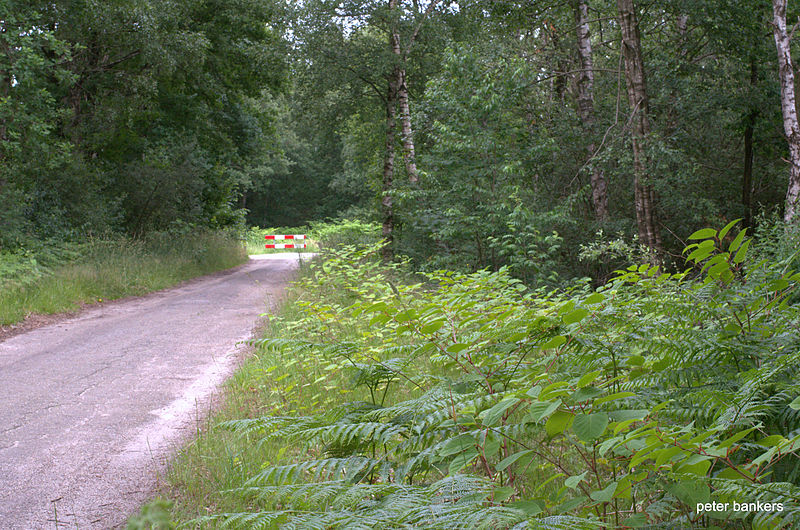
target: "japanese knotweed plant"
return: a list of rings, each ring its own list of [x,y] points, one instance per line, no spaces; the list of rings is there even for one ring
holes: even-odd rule
[[[632,266],[595,293],[581,289],[544,295],[529,291],[505,270],[467,274],[444,272],[429,274],[425,282],[411,286],[392,283],[392,273],[373,262],[359,265],[345,258],[328,263],[314,281],[349,291],[346,303],[309,302],[303,327],[314,335],[297,341],[265,341],[261,344],[291,357],[314,352],[353,372],[352,384],[369,388],[369,398],[311,416],[290,415],[227,422],[225,428],[262,439],[304,445],[313,458],[265,468],[235,492],[250,501],[254,511],[212,517],[233,526],[486,528],[715,527],[779,528],[800,525],[800,481],[796,451],[800,443],[800,383],[800,334],[797,309],[786,301],[800,277],[779,263],[749,263],[746,233],[729,238],[732,223],[718,232],[709,228],[692,234],[686,273],[670,274],[650,265]],[[733,509],[734,503],[769,503],[770,509],[747,511]],[[711,512],[701,506],[713,502],[725,507]]]

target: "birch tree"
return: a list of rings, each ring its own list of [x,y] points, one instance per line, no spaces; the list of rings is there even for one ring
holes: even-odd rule
[[[796,223],[798,216],[798,201],[800,201],[800,126],[798,122],[795,93],[794,73],[790,47],[793,31],[787,31],[786,20],[787,0],[773,0],[773,32],[778,56],[779,76],[781,91],[781,104],[784,130],[789,148],[789,160],[790,168],[789,183],[786,197],[784,219],[786,223]]]
[[[577,80],[577,93],[578,113],[589,140],[586,148],[590,162],[595,153],[594,130],[595,121],[594,98],[594,71],[590,30],[588,20],[588,6],[586,0],[577,0],[574,4],[574,13],[576,25],[576,34],[581,67]],[[608,218],[607,184],[604,173],[598,165],[592,164],[591,175],[592,203],[597,220],[604,221]]]

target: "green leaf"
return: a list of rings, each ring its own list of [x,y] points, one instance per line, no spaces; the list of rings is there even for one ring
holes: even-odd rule
[[[496,465],[495,468],[496,471],[502,471],[519,460],[527,461],[534,456],[532,450],[524,450],[512,454],[505,458]]]
[[[710,501],[710,489],[708,485],[701,481],[685,481],[668,485],[666,489],[682,502],[692,508],[698,503],[704,503]]]
[[[462,351],[470,347],[466,344],[462,343],[456,343],[449,346],[446,350],[447,352],[453,354],[457,354]]]
[[[598,370],[583,375],[578,381],[577,386],[578,388],[582,388],[592,383],[602,372]]]
[[[586,471],[580,475],[570,476],[565,480],[564,485],[572,489],[576,489],[581,481],[583,481],[588,472]]]
[[[629,517],[622,521],[622,525],[626,527],[637,528],[643,527],[649,524],[647,516],[643,513],[638,513]]]
[[[563,433],[568,429],[574,418],[574,417],[571,413],[564,411],[557,411],[549,417],[545,425],[545,430],[550,437]]]
[[[612,499],[617,486],[617,482],[613,481],[607,486],[601,490],[592,491],[590,494],[591,499],[597,502],[610,502]]]
[[[590,305],[599,303],[603,302],[605,298],[603,294],[595,292],[586,298],[583,302],[584,305]]]
[[[729,246],[728,251],[733,252],[738,249],[741,244],[744,240],[747,229],[742,229],[739,233]]]
[[[551,415],[563,402],[559,399],[553,402],[538,402],[534,403],[529,407],[528,418],[534,423],[538,422],[542,419]]]
[[[755,430],[758,427],[752,427],[752,428],[741,431],[735,434],[722,442],[717,446],[720,448],[725,448],[729,447]]]
[[[542,512],[543,508],[540,502],[535,500],[521,500],[509,504],[510,507],[520,510],[530,516],[534,516]]]
[[[624,398],[636,396],[633,392],[619,392],[597,399],[594,403],[593,407],[598,407],[603,404],[609,402]]]
[[[552,349],[557,348],[566,342],[566,337],[559,335],[554,337],[553,337],[545,343],[541,345],[541,350]]]
[[[449,440],[439,451],[440,456],[446,457],[455,454],[463,452],[471,448],[475,448],[476,442],[474,436],[467,434],[461,434]]]
[[[443,320],[437,320],[424,325],[420,330],[422,334],[430,334],[435,332],[439,330],[444,325],[445,321]]]
[[[600,437],[605,431],[608,425],[609,419],[608,414],[604,412],[589,414],[579,414],[574,419],[573,430],[579,439],[585,442],[590,442]]]
[[[799,396],[793,400],[789,405],[790,408],[794,410],[800,410],[800,396]]]
[[[474,447],[456,455],[454,459],[451,462],[448,470],[451,475],[453,475],[457,473],[472,462],[479,454],[478,449]]]
[[[717,235],[717,231],[713,229],[709,228],[705,228],[697,231],[690,235],[688,239],[692,240],[703,239],[707,239],[715,237]]]
[[[521,401],[519,398],[507,398],[494,405],[493,407],[480,413],[479,417],[481,417],[485,426],[490,427],[495,425],[501,418],[505,411],[512,407]]]
[[[724,238],[730,230],[734,226],[740,221],[741,221],[741,218],[733,220],[729,223],[721,230],[720,231],[718,237],[720,240],[724,239]]]
[[[609,412],[609,416],[613,421],[620,422],[632,420],[636,420],[639,421],[644,419],[651,412],[647,409],[622,409]]]
[[[751,242],[751,240],[747,240],[739,249],[733,259],[734,264],[738,264],[744,261],[746,257],[747,252]]]
[[[564,323],[568,325],[579,322],[585,318],[589,313],[589,311],[583,308],[579,308],[562,317]]]

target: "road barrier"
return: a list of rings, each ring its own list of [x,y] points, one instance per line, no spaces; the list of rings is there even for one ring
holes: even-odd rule
[[[307,235],[266,235],[264,239],[271,240],[303,240],[307,239]],[[306,243],[300,244],[266,244],[264,248],[273,249],[281,249],[306,248]]]

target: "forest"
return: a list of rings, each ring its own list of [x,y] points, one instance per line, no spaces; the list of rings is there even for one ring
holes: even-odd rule
[[[238,240],[267,227],[309,228],[318,238],[321,258],[302,273],[286,309],[274,317],[251,362],[233,383],[233,404],[175,466],[165,498],[147,506],[131,526],[351,528],[790,528],[800,526],[800,331],[799,306],[800,138],[795,81],[799,8],[787,1],[695,0],[118,0],[0,0],[0,285],[44,264],[73,260],[93,241],[159,242],[192,234],[219,234]]]

